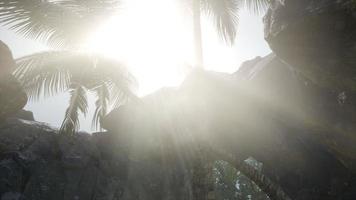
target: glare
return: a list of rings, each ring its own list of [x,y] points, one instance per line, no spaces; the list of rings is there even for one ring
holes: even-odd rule
[[[131,71],[138,80],[140,87],[140,95],[144,95],[162,87],[175,86],[179,84],[190,70],[194,59],[193,52],[192,26],[190,13],[189,9],[183,6],[179,0],[131,0],[124,2],[123,8],[118,10],[118,14],[110,19],[98,28],[90,38],[90,50],[94,52],[106,55],[127,63]],[[237,69],[236,54],[233,47],[225,46],[220,40],[213,27],[206,18],[203,18],[203,37],[204,59],[205,68],[209,70],[230,71],[233,69]]]

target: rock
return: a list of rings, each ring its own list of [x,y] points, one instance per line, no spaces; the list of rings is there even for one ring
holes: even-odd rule
[[[25,92],[24,93],[21,87],[15,78],[10,75],[9,75],[5,77],[4,76],[0,76],[0,121],[17,113],[18,112],[26,105],[27,101],[27,96]]]
[[[17,81],[11,74],[12,70],[14,69],[16,65],[11,52],[7,45],[0,41],[0,122],[12,115],[13,115],[22,109],[26,105],[27,101],[27,96]]]
[[[319,131],[325,134],[317,139],[327,146],[328,150],[332,152],[346,165],[351,169],[356,169],[356,149],[354,145],[356,141],[356,97],[356,55],[356,34],[355,1],[347,0],[341,0],[337,1],[329,0],[320,0],[316,1],[306,0],[287,0],[283,1],[273,0],[264,20],[265,32],[265,37],[270,46],[278,57],[282,58],[292,68],[299,74],[301,81],[305,81],[304,94],[309,102],[305,107],[309,110],[309,116],[319,120],[318,124],[327,124],[331,131]]]
[[[346,90],[356,91],[356,83],[355,79],[356,75],[355,61],[356,49],[356,18],[353,16],[355,12],[354,6],[355,2],[351,0],[320,0],[316,1],[308,0],[273,0],[269,9],[264,19],[265,37],[271,48],[277,55],[289,64],[304,76],[319,86],[326,87],[335,90],[342,91]]]
[[[197,71],[190,75],[179,88],[166,88],[145,97],[138,103],[126,105],[114,111],[104,119],[104,125],[108,132],[89,134],[79,133],[72,137],[58,136],[58,130],[42,123],[14,118],[8,118],[0,127],[0,198],[22,198],[31,200],[54,199],[121,199],[125,200],[148,199],[192,199],[192,170],[194,161],[201,157],[200,143],[213,144],[242,159],[252,157],[263,163],[262,172],[281,186],[294,199],[337,199],[346,200],[355,198],[356,177],[354,171],[355,142],[353,137],[337,131],[344,127],[354,127],[347,112],[353,110],[352,96],[345,92],[342,105],[331,91],[308,82],[273,54],[263,58],[258,58],[243,65],[239,72],[231,74]],[[311,123],[334,124],[316,129],[305,121],[307,115],[309,120],[322,119]]]
[[[133,158],[129,147],[117,144],[124,144],[126,141],[118,141],[115,135],[108,133],[96,133],[92,135],[79,133],[74,137],[67,137],[58,135],[58,130],[42,123],[10,118],[2,126],[0,130],[0,197],[4,199],[15,198],[30,200],[36,200],[99,199],[105,200],[122,199],[127,200],[146,199],[150,200],[163,199],[189,199],[182,196],[189,194],[188,187],[183,184],[187,173],[177,163],[165,164],[158,160],[149,159],[149,154],[145,159],[137,157]]]
[[[18,193],[8,192],[10,193],[6,193],[1,196],[1,200],[26,200],[26,198],[24,198],[22,194]]]
[[[23,110],[21,110],[11,117],[25,120],[31,121],[35,121],[34,117],[33,112],[22,109]]]
[[[142,99],[142,103],[138,105],[127,105],[114,111],[104,119],[104,125],[110,132],[117,133],[118,137],[128,142],[131,147],[139,147],[135,153],[139,155],[158,152],[163,148],[165,153],[179,152],[188,163],[200,142],[217,146],[242,159],[252,157],[263,163],[264,167],[263,172],[282,186],[285,191],[294,199],[306,197],[310,199],[348,199],[342,196],[347,194],[355,197],[354,187],[349,185],[339,186],[341,182],[355,182],[354,169],[355,141],[352,135],[342,135],[328,125],[332,122],[336,123],[336,118],[319,121],[327,109],[335,113],[334,107],[326,102],[333,101],[338,105],[336,97],[331,94],[320,109],[320,95],[328,92],[316,85],[310,83],[306,85],[305,80],[292,68],[272,54],[264,58],[258,58],[244,64],[239,72],[232,75],[211,72],[197,71],[190,75],[178,89],[163,89]],[[345,118],[337,123],[352,125],[348,119],[348,114],[338,113]],[[319,129],[315,130],[314,123],[322,125]],[[166,146],[158,148],[160,142]],[[174,160],[174,155],[168,157]]]
[[[9,74],[11,74],[13,69],[16,67],[16,64],[13,58],[12,52],[6,44],[0,40],[0,75]]]

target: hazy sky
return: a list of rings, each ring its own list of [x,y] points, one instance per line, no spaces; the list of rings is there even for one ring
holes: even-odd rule
[[[189,38],[191,34],[180,20],[181,25],[174,25],[174,23],[167,23],[167,27],[160,29],[165,22],[169,22],[176,19],[171,10],[166,9],[160,13],[160,9],[154,12],[143,5],[144,0],[132,0],[133,3],[127,7],[129,11],[124,12],[122,15],[110,20],[100,28],[93,35],[93,47],[104,53],[116,58],[124,58],[129,64],[131,70],[138,80],[140,85],[140,96],[153,92],[161,87],[178,85],[183,79],[186,72],[186,64],[189,64],[189,56],[183,55],[187,52],[182,43],[192,44]],[[235,45],[231,47],[225,47],[214,33],[212,26],[206,22],[203,23],[204,45],[204,52],[206,68],[210,70],[231,73],[236,71],[242,62],[257,56],[264,56],[271,52],[267,44],[263,38],[263,31],[262,16],[258,16],[251,14],[245,10],[241,10],[240,15],[240,22],[238,34]],[[38,102],[29,102],[25,109],[33,111],[37,121],[42,121],[58,127],[61,124],[66,107],[68,104],[68,94],[61,94],[51,98],[45,99]],[[36,52],[48,49],[45,45],[20,37],[5,28],[0,27],[0,39],[8,44],[16,58]],[[94,102],[92,97],[90,97],[90,107],[87,119],[81,118],[81,130],[91,131],[91,118],[93,111]],[[137,12],[140,12],[144,17],[137,17]],[[173,10],[175,5],[167,3]],[[150,30],[145,28],[145,26],[154,27]],[[167,0],[154,0],[157,1],[171,2]],[[156,16],[151,14],[156,12]],[[137,41],[138,36],[141,38]],[[154,22],[156,24],[148,24]],[[188,37],[184,37],[185,33]],[[178,48],[182,48],[181,52]]]

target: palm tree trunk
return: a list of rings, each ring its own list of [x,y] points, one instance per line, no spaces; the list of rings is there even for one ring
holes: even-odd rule
[[[202,40],[201,21],[201,4],[200,0],[192,0],[193,20],[194,41],[195,59],[195,66],[193,67],[203,68],[203,53]]]

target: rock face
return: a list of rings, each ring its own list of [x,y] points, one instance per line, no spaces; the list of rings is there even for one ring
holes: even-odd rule
[[[356,137],[356,45],[356,2],[349,0],[341,0],[337,1],[331,0],[286,0],[282,1],[274,0],[271,5],[264,19],[265,25],[265,37],[274,52],[294,69],[304,80],[311,102],[310,112],[324,124],[328,123],[331,131],[319,139],[346,165],[355,171],[356,167],[356,151],[355,147]]]
[[[10,118],[0,126],[0,196],[3,200],[8,198],[37,200],[48,199],[60,200],[73,199],[121,199],[125,200],[194,199],[194,189],[192,169],[195,169],[196,160],[209,161],[209,155],[202,154],[199,147],[202,144],[216,146],[242,159],[252,156],[263,163],[263,173],[280,185],[293,199],[302,200],[325,199],[355,200],[356,182],[351,153],[355,143],[350,139],[339,140],[332,128],[314,125],[325,121],[316,121],[315,113],[332,108],[327,104],[318,107],[315,98],[319,96],[320,87],[305,83],[295,71],[272,54],[244,64],[239,72],[231,75],[227,74],[198,71],[190,75],[180,88],[163,89],[151,95],[144,97],[140,103],[134,103],[123,106],[109,114],[103,124],[109,132],[90,135],[81,132],[73,138],[59,137],[57,130],[40,123]],[[330,95],[330,101],[341,107],[336,96]],[[307,123],[306,116],[310,116],[311,123]],[[344,116],[342,111],[337,115]]]
[[[26,120],[31,121],[35,121],[35,119],[33,113],[30,111],[28,111],[23,109],[19,111],[14,115],[12,117],[14,118]]]
[[[189,180],[189,173],[185,172],[183,167],[175,163],[163,162],[159,159],[150,159],[150,154],[145,154],[145,158],[140,157],[130,158],[126,141],[119,141],[113,134],[105,133],[98,133],[91,135],[84,133],[80,133],[74,138],[59,137],[57,130],[40,123],[14,119],[9,119],[0,127],[0,200],[12,199],[21,200],[78,200],[83,199],[110,200],[121,199],[130,200],[143,199],[147,200],[168,199],[190,199],[189,185],[184,186],[185,181]]]
[[[9,116],[13,115],[22,109],[26,105],[27,101],[27,96],[24,92],[19,84],[16,80],[11,74],[11,72],[15,66],[15,62],[13,58],[10,50],[7,45],[0,41],[0,122]]]
[[[142,147],[146,141],[160,141],[165,138],[164,143],[174,143],[165,152],[179,152],[183,155],[189,154],[200,143],[213,144],[242,159],[251,156],[264,164],[263,172],[276,182],[280,184],[293,199],[352,199],[356,197],[354,185],[355,181],[353,151],[356,143],[352,137],[343,135],[317,116],[323,115],[322,111],[334,109],[336,104],[343,109],[338,103],[337,96],[328,96],[328,101],[336,103],[331,105],[325,104],[319,105],[320,96],[323,92],[322,88],[310,84],[306,85],[303,78],[291,68],[274,55],[270,55],[264,58],[260,58],[247,62],[242,66],[240,71],[232,75],[204,72],[193,73],[178,90],[165,89],[142,99],[142,104],[129,105],[112,112],[104,121],[104,126],[109,130],[118,134],[133,146]],[[348,123],[346,115],[344,121],[340,120],[336,123]],[[340,117],[344,113],[340,110]]]
[[[273,0],[265,19],[265,32],[267,40],[277,56],[273,54],[244,63],[240,70],[232,75],[199,71],[192,73],[178,89],[164,89],[146,97],[142,101],[123,106],[109,114],[103,122],[108,132],[89,135],[81,132],[74,138],[59,137],[54,129],[39,123],[9,118],[0,124],[0,199],[59,199],[122,199],[126,200],[147,199],[193,199],[194,194],[193,179],[194,159],[209,159],[209,155],[202,154],[198,145],[213,145],[241,159],[252,157],[263,163],[263,173],[282,187],[292,199],[301,200],[356,200],[356,118],[355,69],[353,64],[356,26],[352,0]],[[1,115],[7,116],[15,110]]]
[[[264,19],[265,29],[265,37],[273,51],[286,62],[290,64],[304,76],[321,86],[330,88],[341,91],[356,91],[356,83],[355,79],[356,75],[355,59],[356,51],[356,18],[355,1],[351,0],[272,0],[271,6]]]
[[[27,101],[27,97],[26,93],[24,93],[21,87],[15,78],[11,75],[6,75],[8,76],[0,76],[0,120],[2,120],[15,114],[19,111],[26,105]]]

